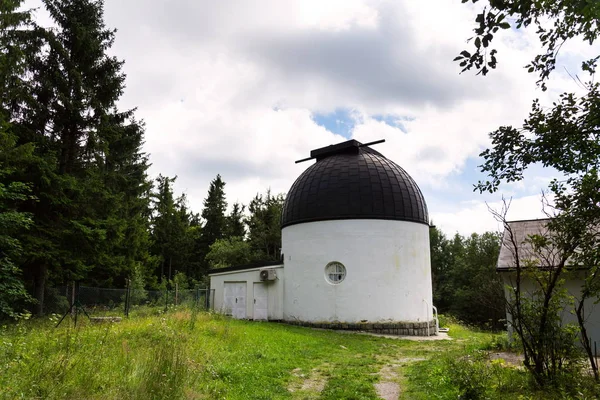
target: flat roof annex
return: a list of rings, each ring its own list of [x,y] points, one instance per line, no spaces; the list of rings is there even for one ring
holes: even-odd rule
[[[214,269],[211,269],[208,273],[209,276],[214,274],[226,272],[232,272],[258,268],[263,267],[268,267],[279,266],[284,265],[282,261],[262,261],[241,265],[227,267]]]

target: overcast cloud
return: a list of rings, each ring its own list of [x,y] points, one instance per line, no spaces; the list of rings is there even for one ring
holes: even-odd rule
[[[119,29],[112,53],[125,60],[126,88],[121,107],[138,107],[137,116],[146,122],[146,151],[151,154],[151,174],[178,175],[176,190],[187,192],[192,210],[200,211],[210,180],[220,173],[225,181],[228,202],[248,202],[258,192],[270,189],[284,194],[309,163],[293,164],[296,159],[307,157],[311,149],[353,138],[362,141],[387,140],[376,149],[411,173],[423,191],[435,224],[449,234],[498,229],[484,202],[499,204],[501,194],[482,196],[472,191],[472,184],[483,177],[477,172],[478,154],[489,144],[487,133],[500,125],[522,123],[535,96],[548,103],[560,90],[575,90],[572,81],[559,70],[551,83],[554,89],[545,94],[535,88],[535,79],[523,69],[538,48],[533,32],[505,32],[498,43],[499,69],[485,78],[468,73],[459,76],[459,66],[451,61],[465,46],[465,41],[470,35],[476,10],[457,1],[437,0],[422,1],[300,0],[227,1],[105,0],[107,26]],[[514,197],[512,218],[534,218],[542,215],[539,193],[553,172],[535,168],[525,185],[506,186],[504,193]],[[348,121],[337,121],[350,128],[340,136],[317,123],[315,116],[329,114],[342,109]],[[586,47],[578,43],[565,50],[564,64],[574,69]],[[394,118],[403,120],[401,124],[390,123]],[[40,11],[39,21],[46,20]]]

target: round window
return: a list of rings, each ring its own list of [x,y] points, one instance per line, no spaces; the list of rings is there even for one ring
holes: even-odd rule
[[[336,262],[331,262],[326,265],[325,270],[325,277],[328,282],[332,284],[338,284],[342,282],[345,278],[346,274],[346,269],[342,263]]]

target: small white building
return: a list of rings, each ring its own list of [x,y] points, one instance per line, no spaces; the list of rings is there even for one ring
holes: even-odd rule
[[[533,235],[539,235],[545,237],[552,237],[547,225],[550,219],[534,219],[507,222],[515,242],[511,242],[509,230],[505,230],[497,264],[497,271],[501,274],[505,287],[505,296],[508,301],[512,301],[513,288],[516,284],[515,253],[518,254],[520,265],[531,263],[539,268],[551,268],[556,266],[561,255],[558,251],[550,247],[542,250],[543,255],[534,250],[528,238]],[[584,303],[586,319],[586,328],[593,347],[596,342],[600,348],[600,306],[596,304],[598,298],[590,298]],[[570,265],[570,271],[564,283],[564,287],[569,295],[577,298],[580,294],[587,272],[587,268],[576,268]],[[525,274],[521,281],[521,290],[522,296],[532,298],[539,290],[539,285],[529,276]],[[577,318],[573,311],[573,306],[566,303],[560,317],[563,324],[578,324]],[[512,316],[507,308],[508,333],[511,338],[513,331],[511,324]]]
[[[282,262],[272,262],[270,263],[260,263],[224,268],[213,270],[210,274],[211,289],[214,289],[214,309],[240,319],[267,320],[283,320],[283,285],[284,271]]]
[[[257,304],[267,304],[266,319],[311,326],[339,329],[356,329],[396,334],[427,335],[436,333],[432,299],[428,212],[422,193],[412,178],[400,167],[375,150],[355,140],[313,150],[310,159],[317,159],[294,183],[287,195],[282,216],[282,263],[227,268],[210,271],[211,288],[215,289],[215,308],[239,318],[264,319],[265,313]]]

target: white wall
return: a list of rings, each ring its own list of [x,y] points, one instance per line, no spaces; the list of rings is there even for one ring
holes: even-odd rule
[[[283,265],[279,266],[273,266],[236,271],[219,273],[210,275],[210,287],[215,290],[214,299],[214,307],[215,311],[224,312],[223,306],[224,286],[225,282],[246,282],[246,318],[253,319],[253,300],[254,282],[258,283],[262,282],[259,277],[259,271],[263,269],[276,269],[277,279],[274,281],[263,281],[267,285],[268,295],[268,320],[279,320],[283,319],[283,284],[284,272]]]
[[[584,310],[586,317],[586,326],[588,335],[592,342],[592,347],[595,340],[599,349],[600,347],[600,306],[593,303],[598,300],[594,298],[586,300],[584,304]],[[565,283],[565,287],[569,295],[576,298],[580,297],[580,293],[585,275],[585,271],[581,271],[575,277],[568,279]],[[574,313],[574,306],[571,304],[565,304],[561,317],[564,324],[570,323],[578,325],[577,317]],[[536,290],[537,284],[530,278],[524,277],[521,284],[521,289],[523,294],[530,297]],[[512,294],[511,286],[514,286],[515,273],[511,272],[501,272],[505,286],[505,297]],[[513,333],[509,322],[508,326],[509,334]],[[511,317],[507,312],[507,321],[512,321]]]
[[[346,322],[425,321],[432,320],[432,290],[429,239],[429,226],[422,224],[403,221],[377,220],[352,220],[322,221],[292,225],[282,229],[282,245],[286,274],[284,285],[284,319],[317,322],[337,321]],[[344,281],[336,285],[328,283],[325,278],[325,266],[332,261],[339,261],[346,267],[347,275]]]

